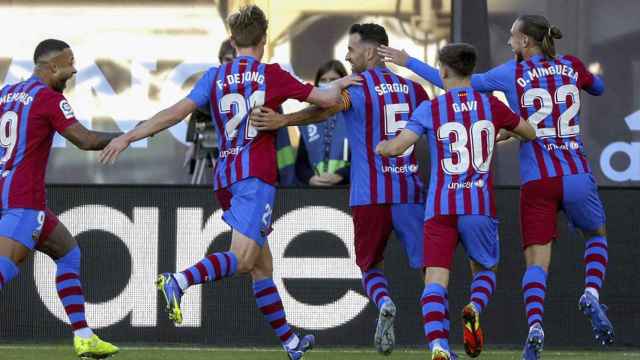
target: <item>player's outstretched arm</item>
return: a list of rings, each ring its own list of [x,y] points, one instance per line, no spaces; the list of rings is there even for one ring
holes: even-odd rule
[[[104,148],[99,157],[99,161],[104,164],[110,163],[113,164],[120,153],[128,147],[130,143],[153,135],[161,131],[174,125],[182,120],[189,114],[195,110],[197,106],[195,102],[187,98],[185,98],[172,106],[157,113],[148,120],[143,122],[133,129],[126,133],[114,139]]]
[[[378,48],[378,53],[386,62],[390,62],[407,68],[439,88],[445,88],[440,77],[439,70],[415,58],[409,56],[404,50],[400,50],[386,46],[380,45]]]
[[[408,129],[403,129],[398,136],[390,140],[385,140],[379,143],[376,147],[376,153],[386,157],[391,157],[400,155],[405,152],[408,148],[416,143],[419,139],[419,135]]]
[[[123,134],[122,132],[101,132],[89,130],[80,123],[76,123],[66,128],[62,133],[63,136],[81,150],[101,150],[106,147],[111,140]]]
[[[304,125],[321,122],[344,109],[343,102],[328,108],[323,108],[315,106],[310,106],[300,111],[294,113],[283,115],[267,107],[260,107],[253,110],[250,116],[251,125],[260,131],[268,131],[290,126]]]
[[[354,85],[360,85],[362,78],[357,75],[349,75],[329,83],[328,87],[323,89],[316,87],[314,87],[307,97],[306,101],[323,108],[329,108],[338,105],[341,101],[341,92],[348,87]]]

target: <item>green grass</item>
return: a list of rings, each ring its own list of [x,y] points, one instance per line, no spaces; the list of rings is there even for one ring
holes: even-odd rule
[[[286,358],[280,349],[264,349],[244,348],[240,349],[200,348],[125,347],[112,360],[241,360],[255,359],[266,360],[282,360]],[[372,359],[389,360],[423,360],[430,359],[426,351],[410,350],[397,350],[389,357],[378,356],[373,350],[359,349],[317,349],[306,355],[305,360],[327,360],[331,359],[348,360]],[[68,346],[2,345],[0,349],[0,360],[31,360],[35,359],[58,360],[74,359],[72,348]],[[577,351],[555,351],[551,350],[544,353],[543,360],[633,360],[640,360],[640,351],[583,352]],[[488,351],[483,353],[479,359],[490,360],[520,360],[520,351]],[[469,359],[458,351],[462,359]]]

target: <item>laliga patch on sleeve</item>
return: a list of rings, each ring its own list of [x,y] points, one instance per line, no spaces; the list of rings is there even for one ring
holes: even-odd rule
[[[67,101],[68,100],[64,99],[60,101],[59,106],[63,114],[66,119],[70,119],[74,117],[74,113],[70,105]]]

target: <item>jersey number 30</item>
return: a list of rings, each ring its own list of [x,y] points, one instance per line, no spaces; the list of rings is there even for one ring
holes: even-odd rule
[[[4,113],[0,119],[0,146],[5,149],[4,156],[0,160],[0,165],[2,165],[10,159],[16,144],[17,137],[18,117],[18,113],[11,111],[9,111]]]
[[[492,122],[487,120],[481,120],[472,124],[469,133],[463,124],[456,122],[448,122],[439,127],[437,133],[438,140],[442,142],[449,142],[449,149],[450,157],[442,159],[441,165],[444,172],[450,175],[459,175],[468,171],[471,164],[477,173],[486,173],[490,170],[490,166],[495,140],[495,128]],[[483,139],[486,143],[486,159],[483,149]],[[471,141],[470,152],[467,146],[470,138]],[[453,154],[456,154],[457,162],[453,162]],[[454,140],[450,140],[453,134]]]
[[[223,96],[219,102],[219,109],[222,114],[227,114],[235,110],[234,116],[225,123],[225,132],[227,140],[234,139],[239,134],[237,129],[245,120],[248,121],[249,112],[252,108],[264,105],[265,99],[265,92],[260,90],[253,92],[247,100],[242,94],[236,93],[230,93]],[[256,129],[248,123],[245,132],[245,139],[253,139],[258,133]]]

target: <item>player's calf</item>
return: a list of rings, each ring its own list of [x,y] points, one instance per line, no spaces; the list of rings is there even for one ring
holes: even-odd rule
[[[494,272],[489,270],[482,270],[474,273],[473,279],[471,285],[471,290],[470,303],[464,308],[462,313],[463,329],[463,335],[465,350],[470,357],[475,357],[479,356],[483,348],[484,340],[484,335],[480,323],[480,315],[489,303],[491,297],[495,291],[496,277]]]
[[[57,267],[56,274],[56,287],[59,298],[66,312],[75,335],[83,339],[89,339],[94,335],[92,330],[88,327],[85,314],[85,302],[82,285],[80,279],[80,273],[81,255],[80,248],[76,246],[60,258],[55,261]]]

